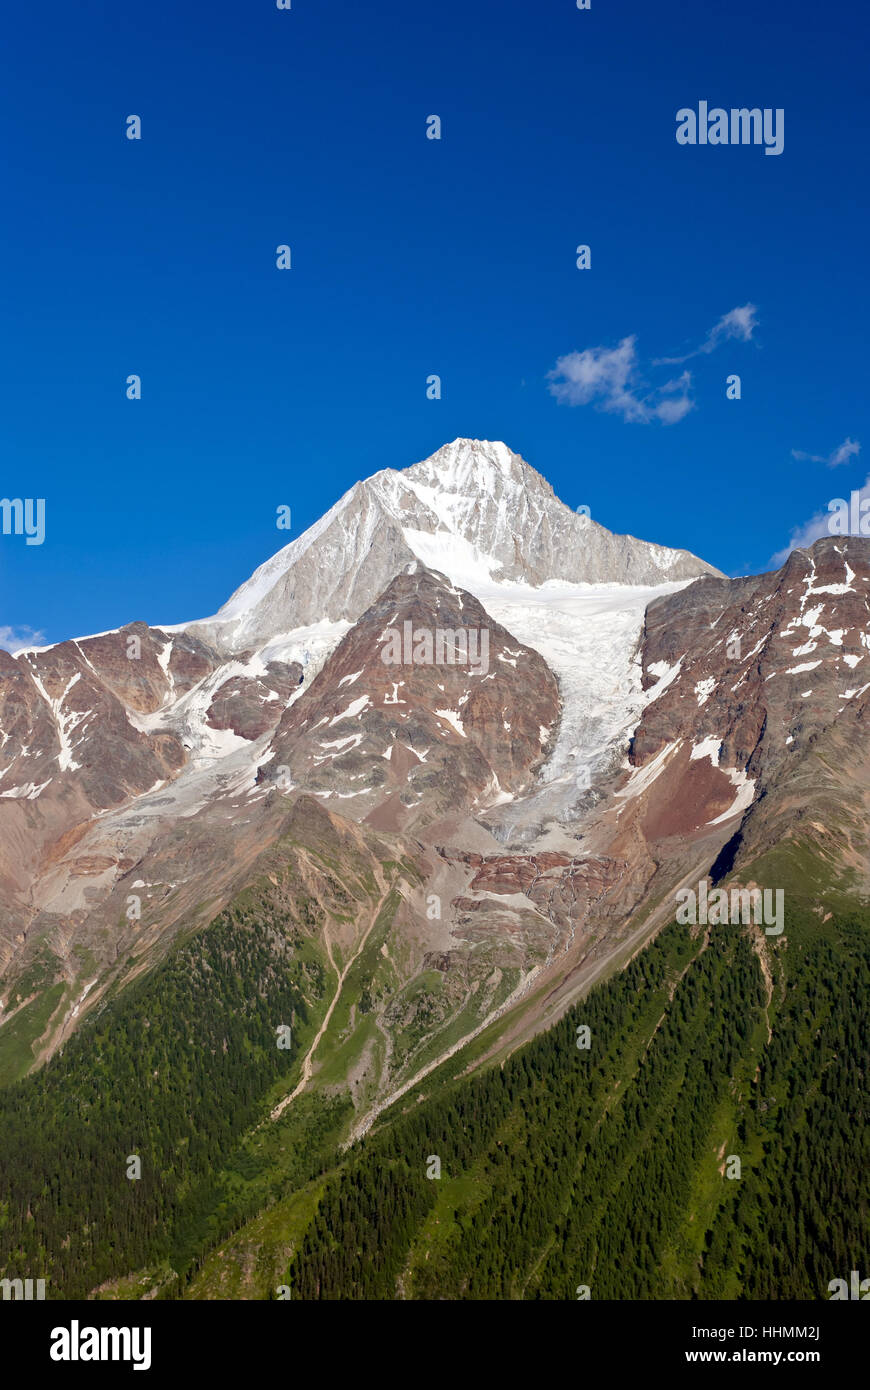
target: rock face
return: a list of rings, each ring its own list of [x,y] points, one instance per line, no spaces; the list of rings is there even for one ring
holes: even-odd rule
[[[148,732],[141,721],[162,703],[171,682],[183,689],[213,667],[214,660],[196,640],[181,641],[174,665],[160,660],[169,638],[140,624],[134,624],[113,634],[13,656],[0,651],[0,726],[3,738],[0,796],[0,953],[9,954],[9,937],[23,930],[35,877],[62,852],[93,817],[110,807],[122,805],[175,775],[187,758],[180,735],[160,729]],[[128,638],[139,653],[136,660],[127,660]]]
[[[384,470],[351,488],[318,523],[259,568],[212,619],[201,625],[207,640],[221,647],[259,647],[272,635],[324,619],[355,621],[400,569],[416,559],[476,592],[486,582],[521,581],[535,587],[552,580],[579,583],[660,584],[719,572],[689,553],[614,534],[560,502],[544,478],[501,442],[458,439],[405,471]]]
[[[227,737],[237,744],[255,740],[277,724],[291,691],[297,688],[303,672],[299,663],[261,662],[248,653],[228,662],[196,637],[183,632],[169,633],[135,622],[115,632],[15,655],[0,650],[0,963],[9,959],[43,906],[54,900],[58,870],[77,882],[71,901],[56,906],[67,914],[95,900],[124,869],[128,856],[103,844],[88,852],[96,820],[170,784],[215,741],[220,752]]]
[[[634,785],[655,781],[658,789],[647,825],[662,834],[679,834],[749,812],[749,808],[836,727],[840,738],[848,727],[858,736],[865,726],[870,688],[870,543],[860,538],[825,538],[806,551],[793,551],[781,570],[749,579],[729,580],[704,579],[680,592],[652,602],[647,611],[642,650],[644,684],[652,695],[631,743],[630,760],[635,769]]]
[[[267,783],[281,778],[342,803],[343,812],[386,829],[401,830],[459,808],[473,809],[507,799],[524,789],[546,757],[560,711],[558,684],[542,658],[496,623],[472,595],[453,586],[448,579],[412,562],[389,586],[346,635],[306,691],[284,712],[259,775]]]
[[[578,855],[549,851],[531,855],[485,855],[455,852],[449,857],[466,864],[474,871],[464,894],[453,901],[457,914],[457,936],[476,943],[492,935],[509,935],[528,961],[531,941],[542,953],[536,963],[546,964],[570,946],[584,951],[594,938],[593,912],[626,875],[625,862],[586,854]],[[536,911],[534,918],[521,901],[524,897]]]
[[[303,668],[299,662],[268,661],[259,676],[232,675],[220,684],[208,707],[206,722],[211,729],[228,731],[245,740],[254,741],[275,727],[276,721],[292,694],[297,691],[303,680]]]

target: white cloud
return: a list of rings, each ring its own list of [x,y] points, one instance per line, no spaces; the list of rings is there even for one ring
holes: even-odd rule
[[[660,386],[650,386],[643,380],[636,350],[636,334],[622,339],[616,348],[601,346],[573,352],[559,358],[548,376],[550,392],[559,403],[571,406],[591,404],[603,411],[620,414],[626,422],[674,424],[684,418],[694,407],[691,391],[692,377],[688,371]],[[700,354],[709,354],[722,342],[729,339],[750,341],[757,324],[757,306],[747,304],[733,309],[721,317],[700,347],[682,357],[653,359],[652,366],[681,364]]]
[[[794,449],[791,450],[792,457],[798,461],[807,461],[826,464],[830,467],[836,467],[846,464],[850,458],[858,456],[861,448],[860,443],[848,437],[842,443],[828,455],[817,455]]]
[[[828,525],[831,516],[827,511],[815,515],[807,522],[793,532],[788,545],[771,557],[771,564],[779,567],[793,550],[799,548],[807,548],[816,540],[828,534]]]
[[[664,424],[678,423],[693,407],[694,403],[686,394],[676,399],[662,401],[656,406],[654,414]]]
[[[555,367],[548,375],[554,383],[550,388],[552,394],[561,402],[572,405],[587,404],[600,397],[605,408],[618,409],[625,398],[632,399],[627,391],[627,385],[636,369],[635,335],[622,340],[616,349],[599,347],[571,353],[558,359]]]
[[[623,339],[615,349],[601,346],[573,352],[558,359],[555,366],[548,374],[550,391],[559,403],[573,406],[591,404],[606,412],[622,414],[624,421],[646,423],[656,420],[666,424],[681,420],[694,406],[688,393],[692,378],[689,372],[661,387],[645,390],[640,374],[636,348],[636,337],[632,335]]]
[[[755,329],[758,325],[757,307],[750,303],[736,307],[723,315],[710,331],[702,344],[697,348],[682,356],[657,359],[655,365],[681,364],[696,356],[710,354],[724,341],[734,339],[744,342],[751,341]]]
[[[684,417],[693,407],[693,402],[688,395],[692,382],[692,377],[690,371],[685,371],[677,378],[669,381],[659,388],[659,393],[663,396],[673,398],[661,400],[656,408],[656,413],[663,423],[675,423]]]
[[[832,513],[827,509],[817,513],[792,532],[788,545],[771,557],[771,563],[780,566],[794,549],[808,547],[815,541],[832,533],[829,528]],[[870,498],[870,475],[857,490],[861,499]]]
[[[13,653],[24,647],[38,646],[44,643],[45,637],[44,632],[35,630],[25,626],[17,628],[6,625],[0,625],[0,648],[4,649]]]
[[[699,351],[706,353],[712,352],[722,340],[735,339],[746,342],[750,341],[757,326],[757,307],[749,303],[727,312],[713,328]]]

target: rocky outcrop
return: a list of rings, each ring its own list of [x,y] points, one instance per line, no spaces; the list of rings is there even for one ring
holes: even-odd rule
[[[218,689],[209,706],[206,721],[210,727],[220,730],[228,730],[249,741],[254,741],[275,726],[291,695],[297,691],[303,680],[303,668],[299,662],[288,663],[272,661],[266,665],[261,678],[240,675],[230,676]]]
[[[337,800],[345,813],[392,831],[443,815],[447,810],[481,807],[522,792],[546,757],[559,717],[559,686],[543,659],[496,623],[472,595],[454,587],[449,580],[413,562],[388,587],[345,636],[308,688],[284,713],[258,777],[264,783],[283,781]]]
[[[9,961],[45,912],[61,912],[66,926],[99,902],[139,856],[129,851],[130,833],[113,835],[111,817],[173,782],[205,752],[223,753],[222,739],[251,743],[275,726],[303,672],[299,663],[263,662],[248,652],[228,661],[194,635],[133,623],[114,632],[11,655],[0,649],[0,966]]]
[[[643,680],[653,698],[645,709],[629,750],[635,787],[657,785],[647,826],[655,836],[685,833],[728,816],[741,816],[835,727],[863,728],[870,691],[870,543],[860,538],[824,538],[807,550],[794,550],[780,571],[748,579],[701,581],[649,605],[642,644]]]

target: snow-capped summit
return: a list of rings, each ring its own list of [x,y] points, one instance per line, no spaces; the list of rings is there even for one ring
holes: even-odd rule
[[[495,584],[517,583],[537,587],[549,582],[644,585],[675,582],[717,571],[690,553],[614,534],[558,500],[546,479],[502,442],[458,438],[404,471],[386,469],[353,486],[316,524],[256,570],[213,618],[200,626],[225,650],[258,647],[273,635],[322,620],[354,622],[399,570],[415,558],[477,594]]]
[[[541,476],[517,454],[513,453],[504,442],[461,438],[444,445],[428,458],[406,470],[404,475],[418,481],[441,487],[448,491],[483,491],[491,484],[496,474],[520,486],[526,485],[534,478],[552,495],[552,489]]]

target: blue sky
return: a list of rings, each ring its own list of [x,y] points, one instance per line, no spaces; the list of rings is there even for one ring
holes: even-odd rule
[[[840,446],[869,439],[864,341],[867,322],[868,21],[864,4],[740,0],[715,8],[670,0],[593,0],[589,12],[568,1],[295,0],[287,13],[268,1],[128,5],[49,2],[7,13],[0,117],[5,158],[1,496],[46,498],[45,543],[0,535],[0,631],[63,639],[132,621],[175,622],[212,613],[264,558],[312,523],[355,481],[383,467],[406,467],[457,435],[503,439],[547,476],[559,496],[614,530],[693,550],[731,574],[759,571],[828,500],[864,483],[868,460],[853,448],[832,468]],[[699,103],[785,109],[785,149],[677,145],[676,111]],[[127,115],[142,117],[142,141],[125,139]],[[292,246],[292,270],[276,270],[276,246]],[[292,508],[292,533],[275,530],[278,506]],[[741,375],[742,400],[725,400],[728,374]],[[129,374],[142,376],[142,400],[125,399]],[[426,377],[442,377],[442,400],[426,400]],[[577,245],[592,246],[592,269],[576,269]],[[442,140],[426,139],[428,115],[441,116]],[[660,412],[661,402],[686,399],[692,407]]]

